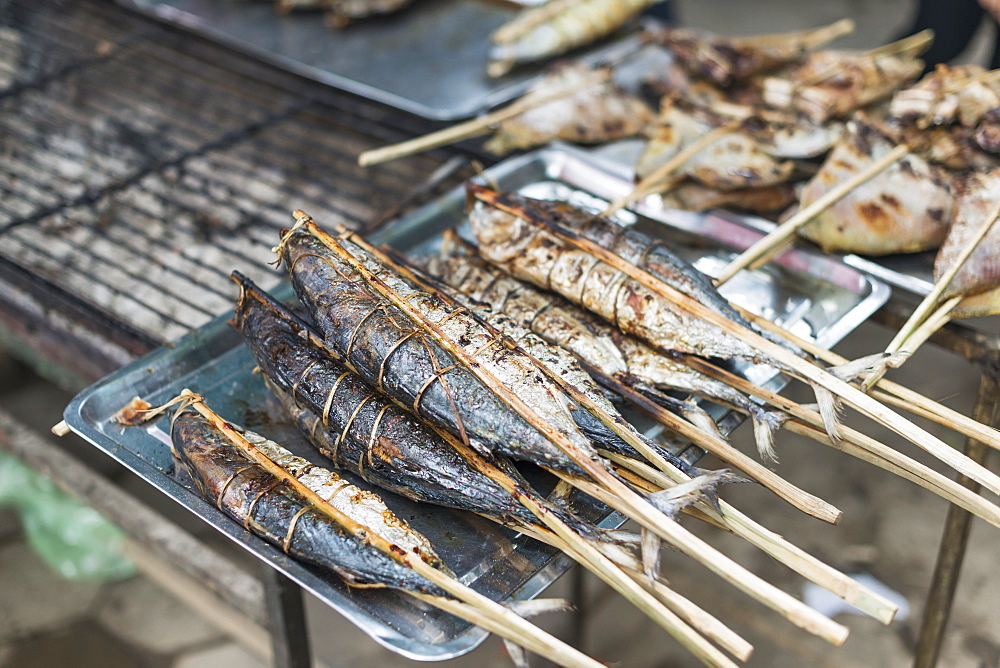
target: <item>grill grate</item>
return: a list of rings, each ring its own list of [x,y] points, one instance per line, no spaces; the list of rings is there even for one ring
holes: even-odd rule
[[[269,287],[279,279],[267,263],[279,229],[290,223],[289,210],[302,208],[326,225],[342,224],[360,230],[399,202],[443,163],[444,153],[416,157],[367,171],[354,164],[357,153],[431,129],[426,122],[353,96],[318,86],[96,0],[0,0],[0,262],[10,263],[151,341],[167,342],[230,308],[236,292],[226,277],[235,267]]]

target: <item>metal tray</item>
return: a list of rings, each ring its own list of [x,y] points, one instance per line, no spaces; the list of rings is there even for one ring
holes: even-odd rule
[[[348,590],[334,577],[294,561],[246,531],[192,491],[187,481],[175,474],[166,435],[159,423],[150,427],[124,429],[109,422],[110,416],[136,394],[157,405],[187,387],[202,393],[223,416],[286,443],[291,449],[316,461],[324,461],[290,426],[281,422],[260,376],[251,373],[254,363],[235,332],[226,325],[228,313],[170,345],[155,351],[80,393],[64,411],[68,426],[258,557],[292,578],[387,648],[413,659],[436,660],[451,658],[473,649],[486,634],[394,591]],[[833,345],[882,304],[889,294],[886,287],[837,262],[817,255],[795,251],[782,267],[754,273],[726,286],[728,296],[751,309],[781,320],[801,334],[814,335],[822,345]],[[539,544],[469,514],[416,504],[386,493],[386,504],[432,540],[442,557],[464,582],[494,599],[532,597],[540,592],[570,566],[568,559]],[[599,204],[594,198],[624,186],[580,152],[566,148],[551,148],[504,162],[483,174],[506,189],[520,189],[528,194],[568,196],[585,204]],[[431,250],[440,232],[463,221],[464,192],[457,189],[390,226],[372,240],[412,253]],[[704,229],[691,231],[648,220],[633,221],[682,243],[679,249],[706,269],[719,268],[732,253],[719,247],[728,241],[749,245],[759,234],[723,219],[712,219]],[[605,526],[618,526],[621,517],[593,504],[583,510]],[[280,299],[291,295],[287,283],[277,293]],[[701,454],[694,448],[685,454],[691,461]]]
[[[397,14],[363,20],[338,31],[325,25],[321,12],[296,12],[286,15],[276,14],[273,3],[235,0],[117,0],[123,4],[306,77],[433,120],[454,120],[470,117],[521,94],[539,74],[541,66],[526,66],[498,80],[486,76],[488,35],[514,15],[515,7],[488,0],[418,0]],[[605,57],[606,43],[588,52],[594,57]]]

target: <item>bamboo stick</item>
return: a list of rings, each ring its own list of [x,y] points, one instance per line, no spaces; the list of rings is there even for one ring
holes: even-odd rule
[[[487,369],[458,347],[433,323],[429,321],[410,304],[337,244],[334,239],[322,231],[302,212],[296,212],[299,223],[309,227],[310,231],[363,277],[365,281],[424,330],[435,342],[451,352],[455,359],[488,387],[523,418],[613,495],[617,502],[614,507],[676,547],[698,559],[712,571],[802,628],[838,645],[845,640],[848,632],[846,628],[819,614],[798,600],[763,580],[716,550],[671,520],[615,477],[606,463],[599,463],[577,448],[571,441],[548,424],[512,390],[504,385]]]
[[[467,139],[489,132],[492,126],[521,114],[529,110],[557,100],[608,80],[611,75],[610,69],[601,69],[575,83],[557,88],[547,93],[534,98],[523,97],[504,108],[470,120],[406,141],[366,151],[359,155],[358,164],[364,167],[419,153]]]
[[[874,398],[950,428],[965,436],[978,440],[995,449],[1000,449],[1000,431],[994,429],[893,381],[882,379],[878,385],[883,391],[876,390],[870,393]],[[786,338],[789,342],[818,359],[832,365],[844,364],[850,360],[797,335],[764,318],[743,309],[738,309],[741,314],[755,324],[762,328]]]
[[[742,121],[737,119],[716,128],[705,134],[686,146],[665,163],[649,174],[636,184],[629,194],[611,203],[603,215],[607,216],[634,203],[650,192],[655,192],[655,188],[669,176],[691,158],[708,146],[739,127]]]
[[[898,606],[796,546],[781,536],[763,527],[723,500],[719,500],[722,514],[704,504],[700,504],[699,508],[709,520],[726,530],[742,538],[812,582],[824,588],[885,624],[890,622],[898,610]],[[670,478],[646,465],[617,455],[607,454],[612,460],[662,488],[670,482]]]
[[[522,10],[515,18],[496,29],[490,36],[491,43],[499,44],[508,43],[519,38],[532,29],[545,22],[575,4],[576,0],[550,0],[543,5],[529,9]]]
[[[181,393],[194,409],[222,433],[246,456],[311,503],[315,507],[357,537],[395,561],[411,569],[460,601],[471,611],[475,611],[476,623],[483,622],[489,630],[561,665],[594,668],[603,668],[601,664],[554,637],[492,600],[482,595],[425,562],[420,556],[404,552],[379,535],[370,531],[333,506],[265,455],[205,404],[200,396],[186,389]],[[432,597],[440,601],[441,597]]]
[[[938,302],[954,278],[982,240],[990,231],[1000,216],[1000,202],[998,202],[990,213],[977,228],[973,235],[962,248],[955,260],[935,282],[932,288],[900,329],[886,348],[886,352],[891,353],[906,349],[913,353],[918,346],[911,347],[910,339],[935,307],[939,306]],[[877,383],[882,375],[872,374],[862,384],[862,388],[867,391]],[[949,312],[958,304],[960,300],[953,302]],[[928,338],[937,327],[927,333]]]
[[[477,453],[468,445],[446,431],[432,427],[443,438],[466,460],[512,495],[552,531],[560,543],[559,547],[615,590],[665,630],[694,655],[707,664],[717,666],[728,666],[732,663],[706,642],[632,578],[624,573],[606,556],[577,534],[568,526],[547,510],[530,495],[525,493],[515,482]]]
[[[849,18],[843,18],[828,25],[789,33],[780,33],[756,35],[733,38],[733,41],[738,43],[742,46],[757,47],[768,46],[772,44],[784,45],[790,41],[799,43],[800,47],[805,50],[812,50],[841,37],[852,33],[856,26],[854,20]]]
[[[779,345],[713,311],[696,300],[667,285],[641,268],[631,264],[612,252],[585,238],[543,220],[532,221],[546,229],[550,234],[594,255],[607,264],[624,273],[654,293],[669,301],[686,313],[705,321],[741,339],[784,367],[801,375],[803,379],[824,388],[838,396],[864,414],[886,426],[957,470],[980,483],[995,494],[1000,494],[1000,477],[956,451],[923,429],[882,405],[863,392]],[[484,188],[470,186],[473,195],[491,201]],[[492,204],[502,209],[507,209],[493,198]]]
[[[884,156],[875,161],[848,179],[842,182],[783,222],[741,254],[725,267],[715,282],[718,287],[725,283],[741,270],[748,267],[754,268],[767,261],[783,249],[792,239],[798,230],[851,191],[880,173],[906,154],[909,150],[906,145],[899,145]]]
[[[960,505],[968,502],[966,495],[958,490],[965,490],[953,481],[872,438],[852,428],[842,428],[842,443],[833,442],[825,432],[822,419],[817,414],[778,394],[757,388],[740,377],[708,364],[697,358],[689,358],[691,362],[700,370],[743,391],[755,391],[766,401],[782,409],[816,430],[804,431],[792,421],[784,425],[791,431],[812,437],[817,436],[816,431],[823,432],[815,439],[866,461],[872,461],[860,452],[858,448],[891,463],[897,470],[907,472],[903,477],[934,493]],[[990,523],[1000,527],[1000,508],[974,494],[976,500],[974,513]],[[963,499],[962,503],[955,499]]]
[[[727,463],[739,469],[800,510],[821,520],[834,524],[840,521],[842,513],[839,509],[791,484],[772,471],[716,436],[706,433],[656,404],[638,392],[587,364],[586,370],[597,377],[599,383],[619,394],[661,423]]]

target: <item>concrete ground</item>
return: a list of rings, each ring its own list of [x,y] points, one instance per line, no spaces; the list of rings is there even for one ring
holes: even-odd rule
[[[844,646],[836,649],[795,628],[680,554],[665,553],[663,571],[676,588],[719,616],[756,647],[750,666],[899,666],[910,662],[947,504],[903,480],[823,446],[786,434],[779,440],[780,473],[799,486],[837,505],[845,514],[839,526],[827,526],[801,515],[756,486],[734,486],[724,491],[727,499],[753,518],[846,573],[869,574],[904,599],[910,610],[888,626],[846,612],[835,616],[852,631]],[[10,509],[0,509],[0,666],[137,666],[189,668],[253,667],[263,663],[141,576],[105,585],[66,582],[50,572],[26,545],[17,515]],[[725,33],[747,34],[808,27],[849,15],[858,19],[859,31],[845,44],[868,48],[888,40],[906,23],[909,3],[902,0],[807,3],[790,0],[739,2],[732,0],[682,0],[678,9],[683,22]],[[976,520],[940,666],[985,667],[1000,666],[1000,579],[995,578],[1000,532]],[[696,666],[689,654],[590,576],[585,577],[583,649],[599,659],[635,668]],[[329,666],[406,666],[412,663],[385,650],[312,599],[308,604],[315,653]],[[976,392],[977,369],[955,356],[927,347],[893,377],[968,414]],[[0,361],[0,405],[43,430],[55,423],[70,397],[5,358]],[[689,523],[692,529],[761,576],[796,595],[803,594],[803,580],[744,542]],[[179,520],[184,514],[99,454],[82,447],[76,450],[98,467]],[[858,330],[840,352],[849,357],[882,349],[891,333],[870,324]],[[454,668],[510,665],[499,642],[492,638],[470,655],[446,663]],[[561,636],[570,633],[571,619],[565,615],[541,623]],[[931,461],[878,429],[871,433],[926,463]],[[964,59],[981,57],[991,36],[986,29]],[[549,591],[555,595],[568,593],[567,577]],[[955,436],[937,429],[942,438],[959,445]],[[737,442],[748,443],[746,429],[736,433]],[[798,388],[793,396],[807,402],[808,394]],[[992,468],[1000,471],[1000,458],[994,457]]]

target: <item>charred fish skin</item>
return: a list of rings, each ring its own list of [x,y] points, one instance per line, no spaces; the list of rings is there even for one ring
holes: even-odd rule
[[[441,596],[446,594],[430,582],[351,535],[331,518],[316,509],[309,501],[238,451],[227,438],[200,415],[185,411],[174,420],[171,430],[173,448],[179,462],[189,473],[204,497],[246,528],[294,558],[333,571],[353,587],[386,587]]]
[[[279,317],[276,304],[267,302],[249,286],[244,286],[244,293],[237,310],[237,323],[264,376],[287,409],[292,409],[289,398],[302,410],[289,410],[306,435],[322,452],[341,467],[358,475],[367,481],[413,500],[467,510],[500,518],[511,518],[531,523],[535,518],[497,485],[474,469],[449,446],[415,418],[377,393],[359,378],[309,343],[293,319]]]
[[[544,206],[537,207],[539,201],[509,193],[493,193],[482,187],[470,185],[470,191],[477,200],[470,213],[470,222],[483,257],[518,278],[559,294],[630,333],[664,350],[728,359],[734,358],[767,363],[759,352],[739,339],[700,319],[689,316],[630,277],[552,234],[545,225],[556,222],[548,219]]]
[[[474,467],[421,422],[381,397],[371,397],[371,389],[352,373],[344,378],[345,369],[311,342],[304,323],[247,279],[242,278],[243,293],[236,320],[254,333],[248,343],[259,362],[275,358],[266,352],[277,338],[299,351],[289,358],[294,363],[273,368],[261,364],[266,381],[301,431],[318,449],[346,469],[379,486],[419,502],[461,509],[490,517],[511,528],[538,524],[537,518],[504,489]],[[537,496],[531,486],[506,458],[497,456],[490,461],[530,497],[584,537],[601,542],[616,542],[606,532]],[[314,382],[319,391],[309,391]],[[376,457],[370,452],[382,448]],[[376,414],[376,425],[369,417]],[[327,381],[320,379],[325,370]]]
[[[309,233],[297,231],[286,237],[286,253],[295,288],[328,342],[367,383],[404,404],[414,413],[458,437],[467,436],[470,445],[486,456],[495,452],[578,474],[580,468],[452,355],[439,346],[404,313],[367,287],[362,277]],[[429,294],[410,291],[405,298],[440,328],[479,365],[489,367],[507,386],[517,386],[522,399],[529,393],[532,410],[586,453],[597,456],[587,438],[578,431],[571,414],[573,407],[567,397],[547,383],[535,366],[509,349],[457,310],[433,304]]]

